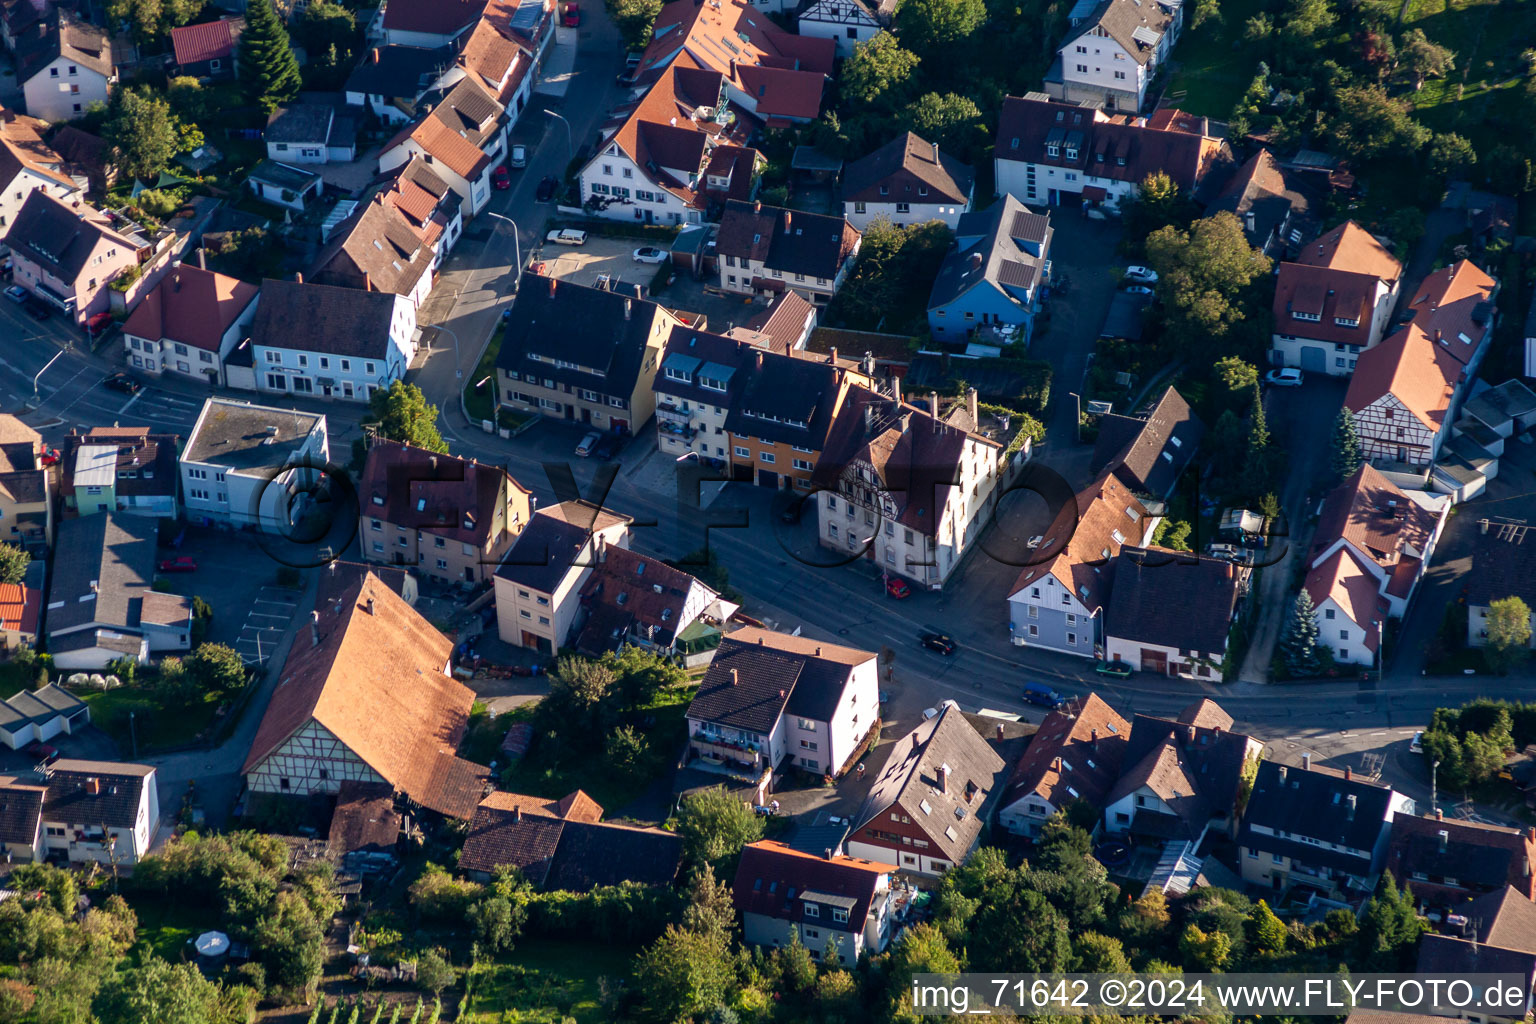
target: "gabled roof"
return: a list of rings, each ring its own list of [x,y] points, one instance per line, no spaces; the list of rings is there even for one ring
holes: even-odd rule
[[[77,201],[67,204],[40,189],[28,194],[4,238],[6,244],[59,279],[72,284],[82,275],[99,241],[111,241],[128,253],[136,252],[137,247],[131,240],[111,229],[105,216]]]
[[[614,526],[631,522],[630,518],[582,501],[570,501],[538,509],[495,571],[497,577],[546,594],[553,594],[593,535]]]
[[[155,574],[157,523],[151,518],[106,512],[59,522],[49,587],[48,631],[53,634],[91,623],[137,631],[143,599]]]
[[[380,776],[419,805],[449,816],[468,820],[481,797],[489,771],[455,755],[475,694],[445,673],[453,644],[371,573],[349,588],[336,604],[317,609],[318,621],[297,633],[242,771],[252,772],[311,720],[329,732]]]
[[[947,306],[979,284],[989,283],[1016,304],[1024,305],[1017,292],[1033,298],[1043,284],[1053,231],[1049,225],[1049,214],[1034,214],[1012,195],[1005,195],[985,212],[962,214],[957,246],[946,254],[933,283],[927,305],[931,309]],[[1027,243],[1038,246],[1039,256],[1026,247]],[[966,245],[968,239],[977,235],[981,236],[972,244]]]
[[[63,158],[42,140],[42,131],[47,127],[45,122],[0,108],[0,187],[8,187],[23,170],[32,172],[51,183],[74,191],[77,187],[64,171]]]
[[[39,623],[43,594],[39,589],[22,584],[0,583],[0,629],[18,633],[28,637],[35,637]]]
[[[528,52],[526,46],[513,35],[509,24],[504,28],[497,24],[497,19],[485,17],[478,21],[465,38],[458,59],[458,64],[469,72],[478,76],[487,90],[499,93],[502,83],[515,63]]]
[[[1391,285],[1402,277],[1403,266],[1384,245],[1353,220],[1338,225],[1301,249],[1294,261],[1299,264],[1349,271],[1374,276]]]
[[[98,464],[116,475],[115,486],[116,494],[121,497],[175,497],[178,489],[177,459],[178,437],[173,434],[151,433],[147,427],[94,427],[85,433],[67,435],[61,447],[59,492],[67,498],[73,496],[76,471],[81,468],[81,453],[89,448],[108,449]]]
[[[954,701],[944,701],[936,715],[894,742],[885,764],[855,818],[855,833],[885,817],[896,807],[926,833],[942,857],[957,865],[967,857],[990,813],[990,805],[1003,781],[1005,762],[967,720]]]
[[[385,143],[380,152],[386,154],[410,138],[424,151],[465,180],[476,180],[491,160],[484,147],[494,136],[505,108],[473,77],[464,77],[432,110]]]
[[[1294,173],[1285,170],[1267,149],[1259,149],[1238,169],[1218,196],[1207,208],[1207,213],[1230,212],[1239,218],[1251,243],[1262,249],[1290,218],[1290,236],[1280,240],[1282,252],[1307,240],[1313,230],[1311,212],[1315,202],[1309,191]]]
[[[726,203],[716,235],[717,253],[762,262],[767,269],[831,280],[858,248],[862,234],[841,218],[732,200]]]
[[[1364,644],[1373,652],[1379,648],[1381,628],[1386,618],[1387,604],[1380,594],[1380,583],[1350,546],[1342,546],[1338,551],[1308,572],[1303,585],[1316,608],[1329,598],[1338,605],[1345,616],[1364,631]],[[1337,641],[1325,633],[1318,640],[1336,647]]]
[[[1192,190],[1216,164],[1226,145],[1220,137],[1183,130],[1190,127],[1211,131],[1208,122],[1179,120],[1177,111],[1159,111],[1167,116],[1156,122],[1111,118],[1101,110],[1055,101],[1038,92],[1022,97],[1005,97],[1001,111],[994,150],[998,158],[1067,168],[1115,181],[1138,184],[1154,171],[1165,170],[1181,189]],[[1048,153],[1053,144],[1058,155]]]
[[[1536,534],[1518,530],[1503,530],[1496,523],[1485,533],[1478,531],[1471,536],[1472,552],[1471,571],[1464,577],[1468,604],[1486,607],[1496,600],[1516,595],[1532,607],[1536,607]]]
[[[43,800],[47,790],[46,784],[35,774],[0,776],[0,843],[31,846],[38,838]]]
[[[296,102],[284,107],[279,107],[270,114],[262,137],[267,143],[304,144],[326,145],[336,131],[338,122],[341,118],[336,107],[328,103],[312,102]]]
[[[1273,833],[1319,840],[1320,847],[1297,845],[1316,852],[1312,855],[1300,855],[1307,863],[1360,868],[1361,858],[1329,849],[1329,843],[1365,852],[1364,859],[1369,860],[1391,805],[1392,789],[1314,765],[1310,769],[1261,760],[1253,789],[1244,812],[1244,828],[1238,843],[1267,849],[1261,843],[1286,842],[1251,830],[1253,826],[1265,826]]]
[[[816,450],[828,442],[846,372],[824,359],[793,354],[782,355],[755,349],[746,353],[731,378],[733,401],[726,417],[725,428],[734,434]]]
[[[733,886],[733,902],[738,912],[758,914],[800,925],[811,919],[819,927],[852,932],[862,931],[883,877],[887,879],[894,869],[887,865],[842,855],[823,856],[797,851],[776,840],[762,840],[743,847]],[[845,925],[841,928],[834,922],[830,908],[848,911]],[[820,909],[815,918],[806,917],[805,903],[816,903]]]
[[[1225,651],[1240,583],[1247,571],[1228,560],[1163,549],[1126,546],[1117,554],[1113,571],[1114,582],[1105,617],[1105,636],[1196,651],[1206,658],[1218,657]]]
[[[1386,867],[1405,884],[1418,873],[1431,877],[1411,881],[1417,895],[1426,895],[1425,886],[1435,887],[1438,879],[1454,878],[1461,891],[1470,886],[1488,889],[1501,898],[1509,888],[1514,898],[1533,908],[1528,913],[1532,927],[1536,929],[1536,905],[1529,903],[1536,893],[1536,837],[1526,830],[1432,816],[1399,815],[1393,818]],[[1536,952],[1536,938],[1531,939]],[[1501,944],[1497,939],[1483,939]]]
[[[439,239],[458,212],[458,199],[447,183],[442,180],[420,156],[414,156],[378,194],[381,202],[398,212],[406,225],[425,245],[435,247]]]
[[[438,47],[388,45],[372,48],[349,76],[345,84],[346,91],[370,95],[416,98],[429,89],[454,64],[456,53],[452,44]]]
[[[391,331],[397,297],[394,293],[287,280],[265,279],[250,333],[252,344],[366,359],[385,360],[393,346]]]
[[[1536,903],[1525,897],[1514,886],[1507,886],[1497,891],[1484,895],[1466,904],[1461,910],[1471,923],[1478,942],[1529,953],[1536,953]]]
[[[1000,448],[996,441],[972,432],[913,405],[895,400],[861,386],[850,388],[828,435],[823,457],[818,461],[812,481],[819,487],[834,488],[845,473],[857,472],[856,466],[867,463],[877,474],[880,490],[894,502],[896,522],[925,536],[938,536],[943,513],[957,487],[968,441],[985,447]]]
[[[83,67],[109,78],[114,74],[112,43],[105,29],[82,20],[60,7],[52,10],[18,37],[15,46],[18,62],[17,80],[24,83],[58,58],[64,57]]]
[[[377,437],[370,443],[357,491],[361,514],[387,523],[484,549],[488,544],[500,502],[514,490],[529,494],[502,466],[436,453],[393,440]],[[501,529],[511,529],[511,523],[503,521]]]
[[[170,34],[176,63],[183,66],[231,56],[245,27],[245,18],[237,16],[232,16],[201,24],[182,26],[171,30]]]
[[[751,318],[742,326],[731,328],[727,333],[728,337],[744,341],[773,353],[786,354],[800,347],[807,334],[807,322],[813,326],[817,316],[816,307],[797,292],[790,289],[778,295],[767,309]]]
[[[848,165],[843,178],[843,201],[905,202],[917,205],[956,203],[964,205],[971,196],[975,176],[972,168],[941,152],[937,144],[928,142],[908,131],[866,156]],[[927,196],[918,193],[919,187],[927,188]],[[880,192],[880,185],[886,186],[887,192]]]
[[[1048,714],[1009,779],[1003,794],[1004,807],[1030,796],[1039,796],[1057,808],[1077,798],[1099,808],[1120,774],[1132,726],[1099,697],[1092,693],[1068,703]]]
[[[679,630],[693,621],[682,618],[695,587],[704,594],[704,608],[718,600],[720,595],[694,577],[659,560],[617,546],[607,547],[581,591],[580,600],[589,617],[576,645],[581,650],[599,653],[620,647],[632,631],[663,650],[672,646]]]
[[[1096,30],[1118,43],[1135,62],[1145,65],[1153,59],[1162,36],[1172,29],[1178,5],[1174,3],[1132,0],[1102,0],[1090,15],[1069,31],[1060,50],[1064,53],[1075,40]]]
[[[143,789],[156,769],[151,766],[130,763],[59,759],[50,766],[42,811],[44,820],[62,822],[67,825],[90,826],[98,825],[118,829],[133,829],[138,823],[138,810]]]
[[[424,276],[431,273],[435,253],[409,221],[394,205],[385,201],[385,193],[380,192],[371,200],[362,204],[349,218],[336,228],[331,241],[316,258],[312,268],[315,281],[410,296]]]
[[[1323,504],[1314,534],[1311,555],[1313,559],[1340,538],[1389,571],[1405,559],[1421,562],[1436,525],[1435,516],[1412,499],[1367,462],[1329,493]]]
[[[1211,818],[1234,814],[1242,773],[1252,737],[1230,731],[1231,718],[1213,701],[1204,700],[1187,708],[1174,720],[1145,715],[1134,717],[1123,762],[1125,770],[1104,802],[1109,805],[1145,786],[1171,807],[1186,826],[1188,838],[1197,838]]]
[[[392,851],[400,838],[402,821],[401,816],[395,809],[395,796],[391,785],[347,780],[339,784],[336,804],[327,838],[327,853],[334,858],[356,851]]]
[[[1167,498],[1195,454],[1205,432],[1205,425],[1193,412],[1184,397],[1170,385],[1144,417],[1129,417],[1111,414],[1101,418],[1101,439],[1108,433],[1111,442],[1095,446],[1094,465],[1100,467],[1110,465],[1115,476],[1133,490],[1162,499]],[[1119,437],[1129,437],[1128,441],[1116,444]]]
[[[258,287],[234,278],[183,263],[163,279],[138,305],[123,326],[123,334],[149,339],[171,341],[218,354],[223,336],[257,297]]]
[[[409,32],[448,36],[455,36],[480,18],[486,7],[486,0],[395,0],[385,8],[383,25],[386,31]]]
[[[723,639],[688,709],[688,719],[767,735],[786,709],[793,714],[829,723],[852,677],[852,668],[876,658],[873,653],[746,626]]]
[[[1149,511],[1134,494],[1107,469],[1088,487],[1076,495],[1076,504],[1063,508],[1035,549],[1037,561],[1025,567],[1011,589],[1011,596],[1051,575],[1093,614],[1107,602],[1115,556],[1124,544],[1139,542]]]
[[[614,886],[626,881],[649,886],[669,886],[675,881],[681,864],[683,845],[682,837],[671,831],[601,822],[567,820],[562,823],[558,844],[544,884],[549,889],[582,892],[601,886]]]
[[[1342,344],[1364,346],[1370,343],[1372,322],[1380,280],[1376,275],[1337,268],[1296,263],[1282,263],[1278,270],[1272,310],[1276,332]],[[1316,316],[1317,320],[1297,319],[1296,314]],[[1338,323],[1339,319],[1355,321],[1353,327]]]

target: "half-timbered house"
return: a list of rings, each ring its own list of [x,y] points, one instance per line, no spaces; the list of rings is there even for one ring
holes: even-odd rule
[[[251,793],[309,797],[336,793],[343,782],[387,783],[415,805],[468,821],[485,790],[490,770],[455,756],[475,695],[448,675],[452,643],[371,571],[313,612],[309,628],[298,632],[243,769]]]

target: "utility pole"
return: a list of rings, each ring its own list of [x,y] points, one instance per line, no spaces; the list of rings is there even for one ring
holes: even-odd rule
[[[1437,798],[1437,773],[1441,763],[1440,760],[1435,760],[1432,764],[1432,778],[1431,809],[1432,813],[1438,811]]]

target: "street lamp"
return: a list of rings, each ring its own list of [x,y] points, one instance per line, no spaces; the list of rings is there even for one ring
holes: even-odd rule
[[[39,392],[39,383],[41,375],[47,371],[64,353],[64,350],[59,350],[34,377],[34,399],[37,399]]]
[[[463,373],[459,363],[459,343],[455,332],[441,324],[429,324],[425,327],[447,333],[454,342],[455,373],[457,379],[462,379]]]
[[[492,211],[486,210],[485,215],[503,221],[511,225],[515,252],[514,263],[517,273],[514,278],[514,290],[521,271],[519,229],[515,221],[511,218]]]
[[[1076,393],[1069,393],[1069,395],[1075,399],[1076,415],[1074,424],[1077,442],[1081,444],[1081,397]]]
[[[1437,775],[1441,762],[1440,760],[1435,760],[1432,764],[1432,778],[1431,809],[1433,813],[1438,810],[1437,801]]]
[[[565,126],[568,143],[568,159],[574,156],[574,151],[572,131],[569,121],[561,115],[547,108],[543,108],[542,112],[551,117],[560,120]]]

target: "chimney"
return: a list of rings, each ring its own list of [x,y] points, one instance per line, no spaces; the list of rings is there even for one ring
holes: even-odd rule
[[[1437,844],[1439,853],[1444,854],[1448,851],[1449,833],[1447,830],[1442,829],[1437,832]]]
[[[940,163],[940,152],[938,144],[936,142],[932,144],[933,152],[933,160],[936,165]]]
[[[101,785],[99,777],[92,777],[87,780],[86,788],[89,794],[94,796],[101,794]]]
[[[945,763],[939,766],[936,772],[937,780],[937,788],[940,793],[947,793],[947,776],[950,770],[948,765]]]
[[[513,821],[516,823],[520,823],[522,819],[521,809],[520,805],[515,805],[514,810]],[[377,54],[377,50],[374,50],[375,54]]]
[[[1357,807],[1358,797],[1354,794],[1349,794],[1347,798],[1347,810],[1346,814],[1347,820],[1352,821],[1354,820]]]
[[[548,280],[548,287],[549,297],[554,298],[556,291],[557,279],[552,276]]]
[[[374,64],[378,64],[380,59],[380,52],[378,48],[374,48],[371,52],[371,62]]]
[[[1095,727],[1090,730],[1090,747],[1096,750],[1098,738],[1098,731]]]
[[[641,284],[635,284],[633,287],[635,297],[643,300],[642,288]]]
[[[979,426],[979,395],[976,388],[972,387],[967,390],[966,396],[970,417],[974,426]]]
[[[814,648],[814,656],[819,658],[822,654],[822,649],[819,645]]]
[[[930,392],[929,399],[930,407],[929,411],[936,421],[940,414],[939,399],[938,392],[935,390]]]
[[[1311,765],[1311,753],[1310,752],[1302,754],[1302,769],[1305,771],[1310,771]]]
[[[785,209],[784,216],[784,225],[786,232],[791,227],[791,211]]]
[[[833,346],[829,348],[828,363],[835,366],[837,361],[837,348]]]
[[[755,356],[755,369],[761,370],[763,366],[763,354],[761,350],[756,350],[754,354]]]
[[[198,250],[198,264],[200,269],[206,270],[206,249],[200,246]]]
[[[312,647],[316,647],[320,644],[320,639],[318,631],[318,611],[312,611],[311,618]]]
[[[632,302],[628,297],[624,301],[624,319],[627,321],[631,319],[632,315]]]
[[[367,600],[366,607],[368,614],[372,615],[375,614],[375,602],[374,598],[370,596]]]
[[[890,378],[894,400],[899,406],[902,402],[901,377],[897,374],[891,373]]]
[[[996,738],[998,742],[1002,742],[1004,739],[1004,726],[1000,721],[996,726]]]
[[[1443,810],[1436,808],[1434,814],[1435,820],[1439,821],[1443,820]]]
[[[1282,785],[1286,782],[1287,776],[1287,767],[1284,765],[1279,765],[1277,771],[1279,780]]]
[[[730,671],[731,685],[735,686],[739,685],[739,670],[733,667]]]
[[[833,850],[830,848],[824,848],[824,858],[829,861],[833,859]]]
[[[1345,781],[1352,781],[1352,770],[1350,767],[1346,766],[1344,770],[1344,777]]]
[[[971,254],[969,262],[971,271],[979,270],[982,264],[982,254],[978,252]]]
[[[1536,826],[1532,826],[1527,828],[1527,838],[1536,843]]]
[[[756,200],[754,203],[754,213],[760,213],[761,211],[762,205],[760,200]]]
[[[295,282],[300,284],[304,283],[304,278],[302,272],[295,272],[294,278]]]

